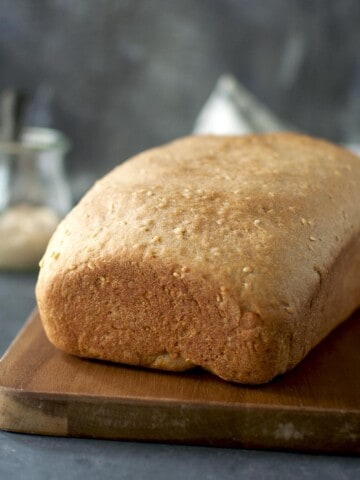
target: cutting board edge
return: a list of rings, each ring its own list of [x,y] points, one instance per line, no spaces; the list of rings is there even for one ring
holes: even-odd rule
[[[25,398],[31,398],[40,400],[75,401],[80,398],[84,403],[90,403],[101,400],[103,402],[109,404],[113,403],[116,404],[120,403],[128,405],[134,405],[151,406],[155,405],[168,406],[183,406],[194,408],[203,408],[204,404],[204,400],[178,400],[170,397],[156,398],[148,398],[133,396],[103,396],[98,394],[68,393],[51,393],[44,391],[31,391],[23,389],[6,386],[1,384],[1,374],[0,376],[0,398],[5,395],[15,400],[21,398],[23,394]],[[230,404],[226,402],[216,401],[212,401],[208,399],[205,406],[231,410],[254,410],[267,412],[273,412],[279,410],[291,412],[304,412],[308,414],[314,414],[339,415],[347,413],[360,417],[360,405],[358,409],[341,409],[301,405],[286,405],[282,404],[278,406],[267,404],[236,402]]]
[[[303,451],[317,453],[360,454],[360,412],[322,412],[300,411],[296,412],[290,407],[291,417],[287,417],[287,409],[280,410],[272,407],[256,408],[257,421],[254,422],[254,407],[249,415],[248,408],[244,406],[239,407],[210,404],[205,407],[201,405],[165,401],[160,403],[125,400],[121,403],[110,398],[104,403],[95,402],[93,396],[73,395],[71,399],[61,395],[47,395],[48,398],[0,387],[0,430],[21,433],[70,437],[98,438],[115,440],[146,441],[169,443],[296,451]],[[318,429],[323,429],[325,424],[329,441],[319,441]],[[128,421],[128,408],[130,404],[132,408],[131,422]],[[304,425],[311,425],[311,429],[304,431]],[[343,425],[347,425],[348,430],[344,429]]]

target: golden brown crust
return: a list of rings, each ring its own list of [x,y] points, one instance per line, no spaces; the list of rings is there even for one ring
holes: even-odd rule
[[[283,133],[240,137],[189,137],[143,153],[117,168],[94,186],[62,223],[50,242],[43,260],[36,291],[42,321],[50,340],[60,349],[77,355],[171,370],[181,370],[200,365],[227,380],[249,383],[265,382],[294,366],[330,331],[360,305],[360,159],[348,152],[326,142],[295,134]]]

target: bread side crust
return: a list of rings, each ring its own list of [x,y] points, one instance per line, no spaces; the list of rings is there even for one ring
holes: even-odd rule
[[[303,315],[299,317],[292,333],[288,347],[288,363],[287,370],[294,368],[301,360],[335,328],[348,318],[360,307],[360,231],[343,249],[332,265],[328,268],[315,265],[314,270],[318,278],[318,285],[309,299]]]

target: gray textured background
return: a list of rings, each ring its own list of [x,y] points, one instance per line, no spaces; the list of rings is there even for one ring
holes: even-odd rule
[[[335,140],[355,140],[360,134],[360,2],[355,0],[87,0],[0,0],[0,87],[17,86],[27,91],[34,101],[28,116],[29,124],[51,125],[61,129],[72,139],[74,146],[67,163],[78,195],[94,179],[135,152],[190,132],[196,115],[221,72],[231,72],[279,115],[306,131]]]

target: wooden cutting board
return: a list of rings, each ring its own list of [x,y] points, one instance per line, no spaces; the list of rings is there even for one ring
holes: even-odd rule
[[[0,428],[11,431],[38,434],[184,443],[253,448],[283,449],[324,452],[360,453],[360,311],[336,330],[321,344],[294,370],[264,386],[252,387],[227,383],[199,369],[188,373],[176,374],[132,368],[103,362],[79,359],[57,351],[46,338],[36,311],[29,319],[0,362]]]

